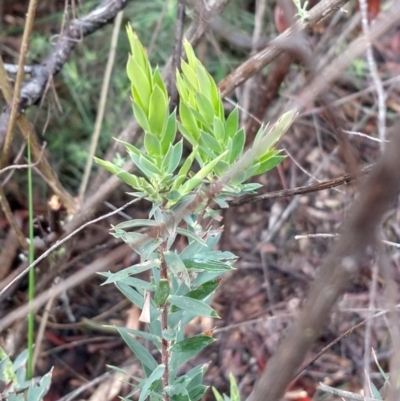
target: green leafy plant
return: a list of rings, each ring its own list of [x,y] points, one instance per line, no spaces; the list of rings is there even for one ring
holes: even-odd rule
[[[12,362],[4,350],[0,346],[0,399],[5,399],[9,401],[39,401],[43,399],[50,387],[52,370],[51,371],[39,379],[26,380],[26,365],[28,357],[28,350],[24,351]]]
[[[177,73],[177,86],[180,97],[178,118],[176,109],[170,112],[168,93],[158,68],[152,70],[145,51],[132,29],[127,28],[131,51],[126,70],[131,83],[133,112],[144,133],[142,148],[124,142],[128,154],[136,166],[138,174],[129,173],[118,164],[98,159],[95,160],[134,189],[132,196],[146,198],[152,205],[148,219],[138,219],[123,222],[112,228],[112,234],[129,244],[140,256],[141,262],[116,273],[102,273],[106,278],[105,284],[113,283],[130,301],[142,309],[141,321],[147,323],[147,331],[133,330],[122,327],[116,327],[122,337],[142,363],[145,378],[133,378],[138,382],[126,399],[131,399],[135,393],[140,392],[139,400],[200,400],[207,388],[202,382],[207,365],[197,366],[181,375],[180,368],[214,340],[212,331],[185,338],[184,327],[197,316],[219,317],[209,304],[222,275],[232,270],[236,255],[215,249],[222,231],[212,223],[220,218],[218,212],[209,206],[212,199],[224,208],[227,204],[227,198],[253,192],[260,185],[246,182],[250,177],[267,172],[285,158],[274,146],[293,121],[296,115],[294,111],[287,112],[269,129],[262,127],[257,134],[252,148],[244,152],[245,132],[239,127],[238,110],[233,110],[226,118],[222,101],[215,82],[197,58],[188,41],[183,42],[187,60],[182,62],[182,71]],[[183,158],[183,139],[176,140],[178,130],[193,149],[187,158]],[[185,237],[186,247],[179,252],[173,247],[177,236]],[[145,271],[151,272],[151,280],[147,282],[134,276]],[[150,352],[137,339],[145,339],[154,346],[154,352]],[[133,231],[144,227],[147,231]]]
[[[221,395],[216,388],[213,387],[212,390],[215,397],[216,401],[241,401],[240,393],[235,378],[231,373],[230,376],[230,397],[225,394]]]

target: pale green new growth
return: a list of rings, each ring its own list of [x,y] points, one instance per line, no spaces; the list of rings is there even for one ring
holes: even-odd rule
[[[303,21],[307,20],[308,16],[308,12],[307,10],[309,2],[307,1],[302,2],[301,0],[293,0],[294,5],[295,5],[297,10],[297,14],[296,15]]]

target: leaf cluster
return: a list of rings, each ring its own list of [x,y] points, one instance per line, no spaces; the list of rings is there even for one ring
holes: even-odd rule
[[[169,102],[167,90],[158,68],[152,70],[145,50],[136,35],[128,25],[128,34],[131,50],[127,65],[127,73],[131,83],[132,102],[133,112],[144,133],[144,145],[142,150],[132,144],[123,143],[131,159],[142,175],[131,174],[115,163],[98,159],[96,161],[136,190],[134,196],[144,196],[153,203],[166,205],[170,208],[193,192],[216,179],[220,178],[244,155],[245,135],[244,129],[239,127],[239,113],[236,107],[226,119],[221,97],[213,79],[195,55],[190,43],[185,40],[184,45],[187,61],[182,60],[182,72],[177,72],[177,86],[180,98],[178,119],[176,111],[169,113]],[[258,184],[242,184],[251,177],[267,172],[283,160],[280,150],[273,149],[274,145],[288,128],[295,117],[295,112],[287,112],[269,131],[262,127],[257,134],[254,145],[257,149],[250,163],[236,175],[224,189],[225,194],[236,195],[251,192],[258,188]],[[175,141],[178,130],[192,147],[192,153],[182,161],[183,140]],[[199,166],[199,171],[193,172],[195,159]]]
[[[34,380],[26,380],[26,365],[28,357],[28,350],[25,350],[12,362],[9,357],[0,346],[0,399],[6,399],[9,401],[38,401],[43,400],[50,386],[51,382],[52,371],[51,371],[42,377]]]

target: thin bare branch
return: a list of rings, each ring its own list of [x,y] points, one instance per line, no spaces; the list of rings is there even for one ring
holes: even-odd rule
[[[268,46],[264,49],[255,54],[237,68],[219,83],[219,88],[223,97],[224,97],[252,76],[263,68],[282,53],[282,48],[275,45],[275,42],[281,42],[289,37],[295,32],[302,32],[312,27],[323,19],[327,17],[332,13],[339,9],[349,0],[322,0],[315,6],[309,12],[307,21],[303,21],[299,20],[291,27],[278,36],[277,38],[272,40]]]
[[[26,54],[28,49],[28,45],[35,18],[37,4],[37,0],[31,0],[29,2],[26,21],[23,34],[20,51],[18,65],[18,71],[16,77],[12,102],[9,106],[11,109],[9,116],[3,151],[0,160],[0,167],[4,167],[7,163],[14,135],[14,124],[17,117],[19,104],[19,94],[24,76],[24,66]]]
[[[101,128],[104,116],[108,90],[112,71],[115,59],[117,43],[122,21],[123,11],[120,11],[117,16],[114,22],[114,27],[112,35],[108,58],[103,81],[95,124],[86,165],[79,192],[79,198],[81,202],[84,197],[93,163],[93,159],[97,146]]]

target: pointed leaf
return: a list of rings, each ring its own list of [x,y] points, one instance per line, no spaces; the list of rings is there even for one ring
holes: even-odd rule
[[[118,282],[116,281],[121,281],[125,278],[130,276],[135,275],[159,266],[160,262],[159,260],[152,260],[148,261],[143,262],[145,263],[136,264],[134,265],[112,274],[102,285],[105,285],[111,283]]]
[[[168,95],[166,87],[162,77],[160,71],[158,67],[155,68],[153,75],[153,83],[154,87],[157,86],[160,88],[166,99],[168,99]]]
[[[192,258],[188,259],[184,259],[183,262],[185,264],[186,268],[191,270],[198,271],[221,272],[225,272],[229,271],[233,269],[228,263],[221,262],[216,260],[203,259],[199,258]]]
[[[259,175],[271,170],[272,169],[275,167],[285,159],[285,156],[275,156],[260,164],[258,168],[254,174],[252,174],[252,176]]]
[[[139,103],[142,107],[145,114],[148,116],[150,100],[150,98],[152,91],[151,83],[149,82],[148,78],[142,68],[137,61],[133,57],[129,57],[127,65],[127,70],[128,76],[132,84],[135,89],[134,96],[135,94],[135,101]]]
[[[129,334],[124,330],[122,330],[118,327],[116,327],[120,335],[128,346],[135,354],[141,362],[143,366],[146,366],[149,370],[154,371],[158,365],[156,361],[150,352],[141,344]]]
[[[198,109],[202,116],[208,124],[212,124],[214,119],[214,110],[212,104],[204,94],[200,92],[196,93],[196,100]]]
[[[159,140],[156,136],[149,132],[146,132],[144,138],[144,145],[147,152],[152,156],[157,157],[161,156],[161,144]],[[151,128],[152,132],[155,132],[152,130]]]
[[[169,300],[172,304],[183,310],[195,315],[208,317],[219,318],[218,314],[208,305],[201,301],[184,296],[170,295]]]
[[[168,280],[163,278],[161,278],[158,284],[155,292],[154,299],[155,304],[159,307],[163,306],[166,302],[170,293],[170,289]]]
[[[227,153],[227,150],[220,155],[216,158],[203,167],[199,172],[197,172],[195,176],[189,180],[181,187],[180,191],[183,195],[184,194],[188,193],[198,186],[207,175],[211,173],[214,167]]]
[[[204,348],[216,340],[212,337],[201,334],[181,341],[176,343],[172,346],[170,350],[176,352],[194,352],[198,353]]]
[[[144,131],[148,132],[150,131],[150,127],[145,113],[140,105],[134,101],[133,100],[132,105],[134,115],[137,121]]]
[[[180,162],[182,157],[183,145],[183,141],[181,140],[175,145],[170,147],[162,162],[162,170],[167,172],[168,173],[173,173],[178,166]]]
[[[224,124],[220,118],[216,116],[214,116],[213,123],[213,132],[214,136],[221,146],[223,146],[226,142],[226,134]]]
[[[236,133],[232,139],[232,150],[230,156],[230,162],[233,163],[236,159],[236,158],[242,154],[245,142],[245,133],[243,128]]]
[[[182,74],[186,77],[191,86],[191,88],[186,88],[192,91],[198,91],[199,89],[196,73],[195,72],[190,65],[183,60],[182,59],[181,64]]]
[[[225,124],[225,129],[228,137],[233,138],[233,137],[236,133],[238,131],[239,121],[239,112],[237,107],[235,107],[228,117]]]
[[[194,138],[197,142],[200,135],[200,131],[198,127],[195,119],[189,108],[189,107],[185,102],[181,101],[180,100],[180,104],[179,111],[182,124],[186,129],[192,138]]]
[[[165,124],[165,129],[161,143],[162,150],[163,154],[166,154],[169,149],[172,145],[175,139],[176,135],[176,111],[174,111],[167,119],[166,126]]]
[[[206,146],[204,147],[209,148],[216,154],[220,154],[222,152],[222,148],[218,142],[213,136],[208,133],[204,131],[201,131],[201,144]]]
[[[190,286],[190,278],[184,264],[180,258],[176,253],[171,251],[167,251],[164,255],[166,264],[167,264],[168,268],[172,273],[174,276],[179,278],[188,286]]]
[[[167,117],[168,109],[168,101],[161,89],[156,85],[150,97],[149,106],[149,123],[151,132],[159,138],[160,138],[163,131],[163,128]]]

